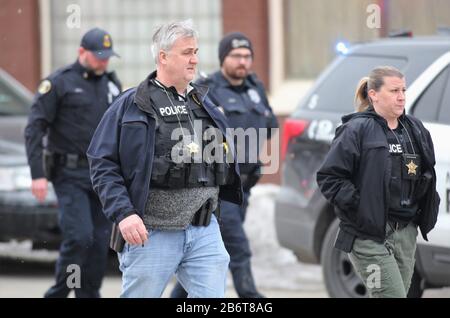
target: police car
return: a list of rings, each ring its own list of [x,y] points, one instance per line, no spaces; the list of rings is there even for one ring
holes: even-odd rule
[[[27,122],[27,116],[32,99],[32,94],[18,82],[6,72],[0,69],[0,241],[19,240],[29,239],[33,241],[35,247],[49,247],[49,243],[54,243],[55,247],[59,241],[57,202],[52,187],[49,187],[49,193],[45,202],[41,204],[31,195],[31,177],[25,153],[24,140],[24,128]]]
[[[340,55],[326,68],[294,112],[285,122],[283,129],[282,144],[282,157],[284,161],[282,173],[282,186],[275,202],[275,223],[278,239],[281,245],[292,250],[301,262],[322,264],[324,280],[330,297],[367,297],[367,291],[355,272],[346,254],[341,252],[333,247],[338,227],[338,222],[331,206],[320,193],[316,181],[316,173],[329,148],[336,128],[341,122],[341,115],[354,111],[354,93],[359,79],[368,74],[375,66],[390,65],[401,70],[405,74],[407,85],[405,112],[420,118],[431,133],[434,143],[436,159],[437,186],[441,201],[437,224],[429,234],[429,241],[425,242],[419,233],[415,271],[408,297],[420,297],[425,288],[450,286],[450,143],[447,139],[450,135],[450,38],[443,36],[418,38],[388,38],[342,50],[345,54]]]

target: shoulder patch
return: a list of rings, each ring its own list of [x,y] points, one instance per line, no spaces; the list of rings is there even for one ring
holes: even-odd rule
[[[252,88],[248,90],[248,94],[250,98],[253,102],[257,104],[261,102],[261,98],[259,94],[255,89]]]
[[[51,90],[51,86],[52,86],[50,81],[48,80],[43,80],[40,84],[38,88],[38,92],[43,95],[47,93]]]

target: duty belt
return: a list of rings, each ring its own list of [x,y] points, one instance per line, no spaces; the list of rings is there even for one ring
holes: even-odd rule
[[[78,155],[79,154],[61,154],[55,153],[54,156],[55,164],[59,166],[67,167],[68,168],[73,169],[81,167],[85,167],[83,168],[89,167],[87,157]]]
[[[393,221],[388,221],[388,222],[394,232],[397,231],[401,230],[407,227],[409,223],[405,222],[401,222]]]

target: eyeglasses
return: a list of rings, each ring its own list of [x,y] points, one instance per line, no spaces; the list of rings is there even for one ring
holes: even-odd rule
[[[229,54],[231,55],[227,55],[231,58],[235,60],[239,60],[244,59],[245,61],[249,61],[252,60],[252,55],[250,54],[246,55],[238,54]]]

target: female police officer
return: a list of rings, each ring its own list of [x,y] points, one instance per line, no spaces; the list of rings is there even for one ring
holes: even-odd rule
[[[438,211],[439,197],[436,191],[435,158],[431,136],[420,121],[404,112],[405,98],[405,78],[399,70],[387,66],[374,68],[368,77],[362,79],[358,86],[355,99],[359,103],[357,112],[343,117],[342,124],[337,130],[329,152],[322,166],[317,173],[317,181],[323,194],[334,206],[341,223],[335,247],[348,253],[351,261],[367,288],[371,297],[406,297],[414,269],[417,229],[418,225],[425,240],[427,240],[427,234],[435,225]]]

